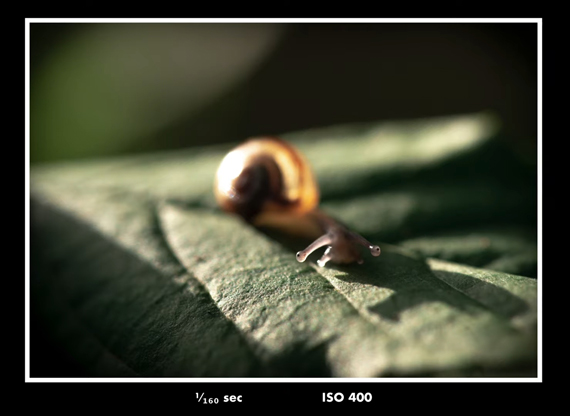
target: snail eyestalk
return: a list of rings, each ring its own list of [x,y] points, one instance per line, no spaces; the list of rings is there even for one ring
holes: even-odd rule
[[[296,257],[299,262],[304,262],[307,257],[313,252],[318,249],[326,245],[330,245],[333,243],[333,239],[327,234],[320,237],[312,243],[305,249],[301,251],[297,252]],[[329,249],[326,250],[329,251]]]

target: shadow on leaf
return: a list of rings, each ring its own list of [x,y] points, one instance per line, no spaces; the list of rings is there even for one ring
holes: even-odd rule
[[[220,311],[205,291],[189,291],[186,283],[176,282],[173,275],[163,270],[71,214],[49,204],[31,199],[31,247],[30,308],[35,319],[32,324],[31,345],[31,374],[35,377],[69,376],[58,369],[62,363],[43,353],[47,342],[56,344],[47,347],[49,351],[55,349],[82,366],[84,376],[125,376],[125,368],[132,370],[131,375],[148,376],[224,377],[247,376],[259,371],[259,361],[234,325]],[[38,328],[50,335],[48,339],[37,338]],[[102,361],[100,357],[110,357]]]

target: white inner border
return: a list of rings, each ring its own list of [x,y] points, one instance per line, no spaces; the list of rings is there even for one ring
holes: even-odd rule
[[[25,132],[26,136],[25,157],[25,235],[25,378],[25,382],[145,382],[149,381],[170,382],[186,382],[205,383],[233,382],[237,383],[250,382],[256,383],[261,382],[324,382],[328,383],[343,382],[366,382],[370,383],[395,382],[542,382],[542,18],[325,18],[261,18],[257,19],[247,18],[122,18],[25,18]],[[537,331],[538,343],[537,378],[361,378],[30,378],[30,296],[30,153],[30,23],[537,23],[537,172],[538,178],[537,201],[537,211],[538,273],[537,278],[538,326]]]

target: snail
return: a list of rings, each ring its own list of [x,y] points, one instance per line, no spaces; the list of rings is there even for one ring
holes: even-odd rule
[[[261,137],[250,139],[229,152],[222,161],[216,173],[214,191],[217,202],[224,211],[237,214],[256,227],[271,227],[296,235],[315,239],[308,247],[296,253],[296,259],[303,263],[311,253],[324,246],[328,246],[324,253],[317,263],[321,268],[329,261],[337,263],[363,263],[358,246],[363,246],[369,249],[373,256],[380,256],[380,247],[371,243],[319,209],[319,189],[311,168],[301,153],[289,143],[276,137]]]

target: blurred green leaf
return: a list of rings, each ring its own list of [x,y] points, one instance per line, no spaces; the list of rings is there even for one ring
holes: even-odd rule
[[[310,260],[302,265],[294,259],[295,243],[282,236],[264,233],[216,209],[211,191],[214,172],[228,147],[206,148],[136,157],[42,166],[32,169],[32,237],[31,292],[32,306],[57,343],[90,375],[195,376],[330,376],[353,377],[444,375],[453,376],[536,375],[537,340],[536,227],[536,170],[520,163],[503,144],[492,116],[481,115],[370,125],[341,126],[287,135],[312,161],[322,189],[323,208],[383,247],[380,258],[365,257],[365,265],[318,267]]]
[[[161,135],[163,145],[168,131],[181,123],[200,129],[200,120],[215,115],[227,125],[225,135],[238,125],[232,114],[243,101],[239,86],[263,61],[281,35],[282,26],[267,24],[201,24],[121,23],[115,24],[78,24],[73,32],[53,49],[40,67],[35,67],[31,100],[31,137],[30,158],[32,163],[57,160],[111,155],[148,149],[153,146],[151,138]],[[209,126],[204,135],[217,130]],[[41,42],[41,38],[33,36],[32,41]]]

